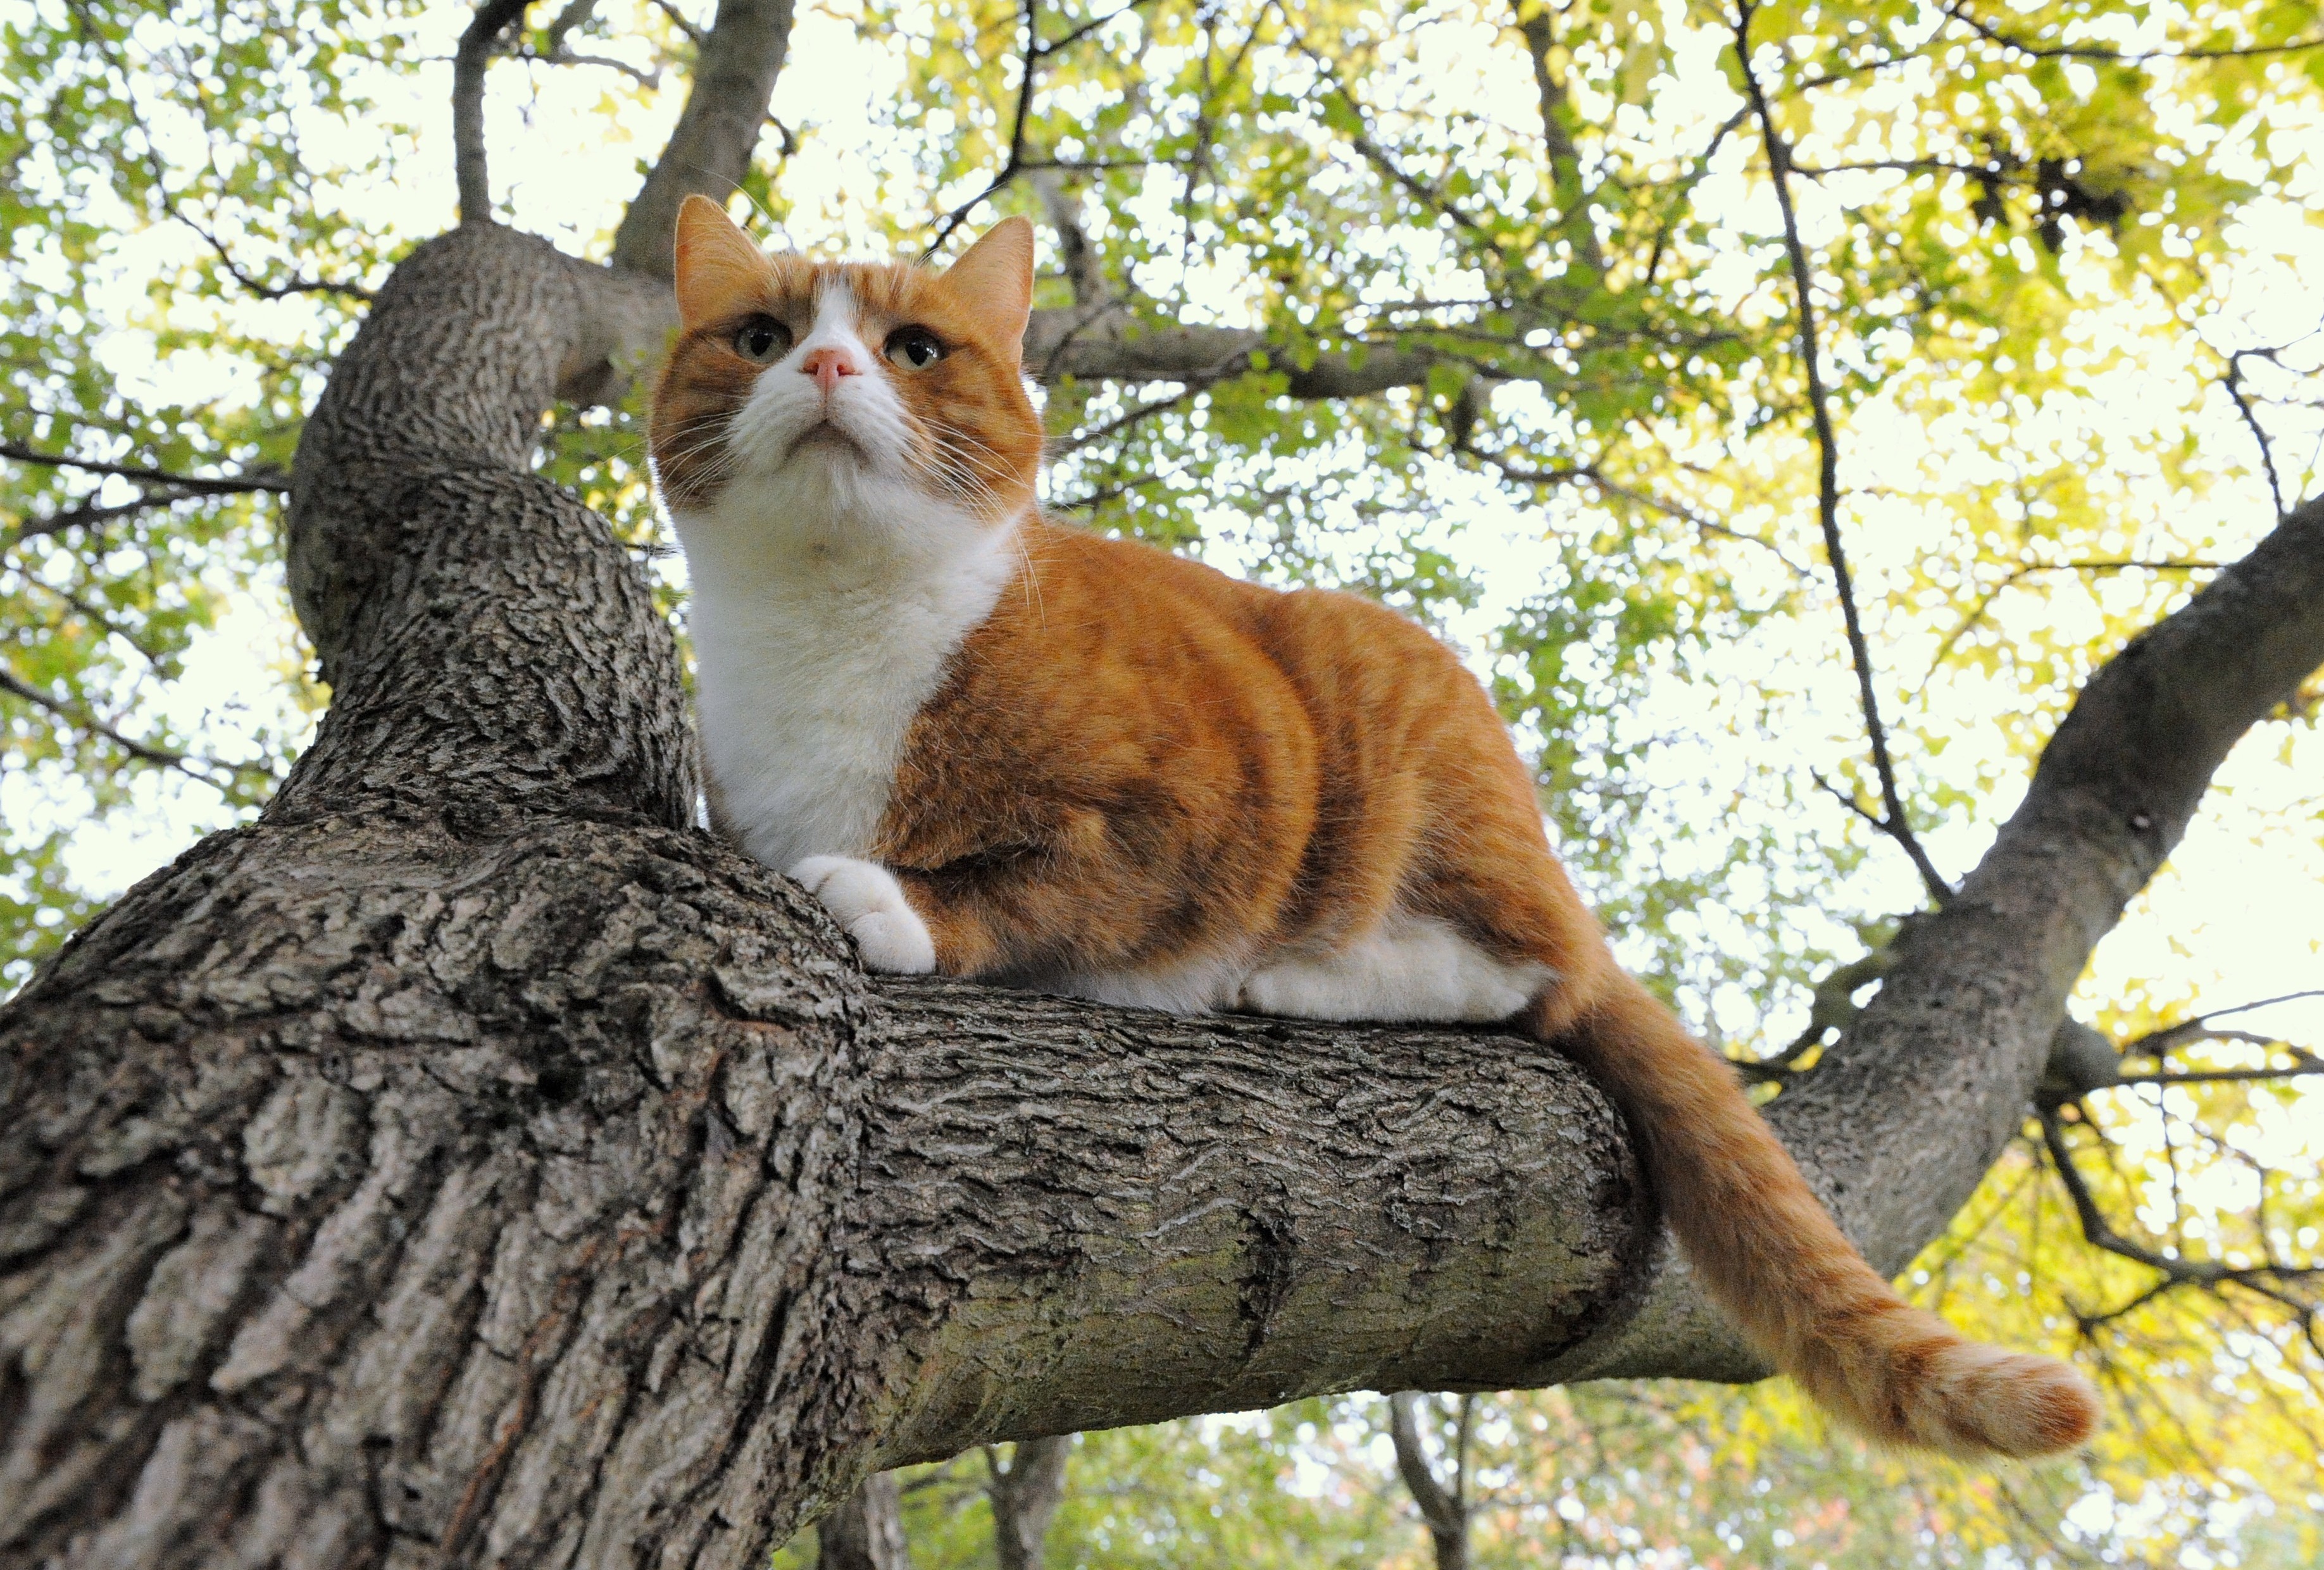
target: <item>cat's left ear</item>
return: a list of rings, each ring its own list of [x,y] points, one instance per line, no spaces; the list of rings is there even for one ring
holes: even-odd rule
[[[675,284],[681,321],[687,328],[730,313],[739,300],[762,284],[769,264],[763,252],[728,217],[720,204],[697,193],[687,197],[678,211],[674,245]]]
[[[943,281],[963,309],[972,314],[1000,346],[1018,355],[1028,320],[1033,282],[1033,229],[1028,218],[1014,215],[987,232],[943,274]]]

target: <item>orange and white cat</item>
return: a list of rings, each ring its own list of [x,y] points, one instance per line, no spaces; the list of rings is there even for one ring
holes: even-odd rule
[[[967,976],[1180,1011],[1238,1010],[1325,1020],[1504,1021],[1575,1055],[1609,1091],[1641,1136],[1665,1211],[1701,1279],[1758,1347],[1830,1410],[1875,1438],[1968,1454],[2043,1455],[2080,1443],[2098,1415],[2090,1388],[2065,1364],[1977,1344],[1898,1298],[1843,1237],[1722,1063],[1618,966],[1547,844],[1531,780],[1480,684],[1425,631],[1382,607],[1341,593],[1270,591],[1155,550],[1049,523],[1034,503],[1043,433],[1019,368],[1034,275],[1030,226],[1004,220],[945,272],[765,254],[708,199],[691,199],[678,218],[676,280],[682,327],[654,399],[651,456],[687,558],[714,827],[819,896],[876,970]]]

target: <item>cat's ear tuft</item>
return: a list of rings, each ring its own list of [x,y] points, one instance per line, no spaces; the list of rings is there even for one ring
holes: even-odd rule
[[[1019,353],[1029,317],[1033,281],[1033,229],[1028,218],[1012,215],[990,230],[956,260],[942,277],[956,301],[988,330],[998,346]]]
[[[756,287],[765,276],[768,260],[756,244],[729,218],[721,205],[701,194],[687,196],[678,215],[674,249],[676,291],[681,321],[687,328],[733,313],[740,297]]]

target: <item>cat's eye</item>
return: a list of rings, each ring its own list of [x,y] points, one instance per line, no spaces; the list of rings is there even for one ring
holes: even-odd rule
[[[736,330],[732,340],[733,350],[747,360],[761,364],[770,363],[789,348],[793,338],[790,331],[782,323],[769,316],[754,315],[744,321]]]
[[[945,351],[940,340],[926,328],[908,325],[890,335],[884,347],[885,357],[899,368],[917,370],[927,368],[942,358]]]

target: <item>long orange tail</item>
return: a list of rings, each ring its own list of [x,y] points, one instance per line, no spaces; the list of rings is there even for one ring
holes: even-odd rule
[[[1731,1069],[1701,1043],[1637,982],[1623,975],[1597,1007],[1552,1039],[1579,1057],[1612,1095],[1646,1143],[1648,1163],[1668,1218],[1699,1279],[1763,1355],[1797,1380],[1821,1407],[1875,1441],[1926,1446],[1960,1455],[2034,1456],[2074,1447],[2092,1433],[2100,1414],[2095,1392],[2074,1369],[2050,1358],[2003,1351],[1968,1340],[1937,1316],[1907,1304],[1866,1263],[1810,1189],[1791,1158],[1746,1098]]]

